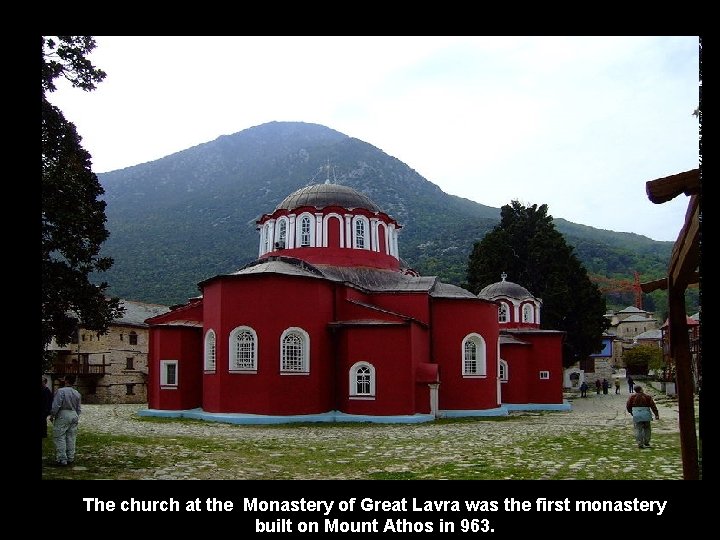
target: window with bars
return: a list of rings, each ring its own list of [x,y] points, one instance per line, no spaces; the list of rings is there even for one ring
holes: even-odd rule
[[[351,397],[375,397],[375,369],[373,365],[366,362],[358,362],[351,367],[350,372],[349,388]]]
[[[462,365],[462,370],[463,376],[486,376],[486,348],[484,339],[479,334],[470,334],[463,340],[462,349],[463,358]]]
[[[214,330],[211,329],[207,332],[205,340],[205,346],[204,371],[215,371],[216,367],[216,338]]]
[[[257,337],[255,332],[252,328],[246,327],[239,327],[231,332],[230,339],[230,348],[231,354],[230,371],[257,371]]]
[[[309,373],[309,336],[305,331],[299,328],[292,328],[285,331],[281,338],[281,373]]]
[[[300,238],[301,240],[300,245],[303,247],[307,247],[311,245],[311,221],[308,216],[304,216],[301,220],[301,231]]]
[[[355,244],[356,248],[365,249],[365,224],[363,220],[357,219],[355,223]]]
[[[498,314],[498,320],[501,324],[502,323],[508,322],[509,318],[509,312],[507,304],[503,302],[501,302],[499,307]]]

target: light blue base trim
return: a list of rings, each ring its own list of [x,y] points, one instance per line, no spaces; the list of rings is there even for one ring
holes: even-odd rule
[[[443,410],[439,412],[439,416],[442,418],[471,417],[500,416],[508,416],[508,410],[503,406],[501,406],[493,409],[475,410]]]
[[[401,423],[417,423],[430,422],[436,419],[430,414],[396,415],[383,416],[369,415],[356,415],[348,414],[338,411],[330,411],[326,413],[303,415],[289,415],[281,416],[240,413],[212,413],[204,411],[200,408],[185,410],[168,410],[144,409],[139,411],[138,415],[144,417],[177,418],[184,418],[243,425],[282,424],[306,422],[332,423],[337,422]],[[510,411],[538,411],[542,410],[557,411],[571,411],[571,405],[566,399],[562,404],[504,404],[497,408],[481,410],[446,410],[438,412],[440,418],[474,417],[507,416]]]
[[[144,409],[139,411],[138,415],[144,417],[179,418],[186,418],[225,423],[249,425],[298,423],[303,422],[320,422],[324,423],[343,422],[401,423],[419,423],[433,421],[434,417],[428,414],[382,416],[364,415],[353,415],[335,411],[325,413],[305,415],[289,415],[283,416],[248,414],[244,413],[212,413],[206,412],[199,408],[187,410],[168,410]]]
[[[510,411],[540,411],[544,410],[551,411],[568,411],[572,408],[570,403],[568,400],[564,399],[562,404],[554,404],[550,403],[544,404],[502,404]]]

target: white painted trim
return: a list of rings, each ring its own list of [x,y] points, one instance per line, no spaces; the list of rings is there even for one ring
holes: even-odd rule
[[[217,366],[217,338],[216,334],[213,329],[209,329],[206,333],[204,341],[203,354],[203,368],[206,373],[212,373],[216,372]],[[214,350],[214,357],[212,365],[210,365],[209,360],[209,340],[212,338]]]
[[[310,370],[310,336],[306,331],[299,327],[289,327],[281,334],[280,339],[279,359],[280,361],[279,367],[281,375],[296,375],[309,374]],[[286,336],[292,333],[295,333],[300,335],[302,339],[304,371],[290,371],[282,369],[283,361],[283,342]]]
[[[463,377],[470,378],[483,378],[487,377],[487,346],[484,338],[479,333],[470,333],[463,338],[461,345],[461,352],[460,356],[461,360],[461,373]],[[476,348],[478,365],[478,373],[466,373],[465,368],[465,345],[468,340],[472,340],[476,344]]]
[[[238,326],[230,332],[228,340],[228,371],[231,373],[257,373],[258,365],[258,337],[256,332],[252,327],[246,326]],[[236,353],[235,342],[237,335],[246,331],[252,334],[253,338],[253,368],[237,368],[233,367],[236,361],[235,354]]]
[[[179,360],[160,360],[159,364],[160,368],[160,379],[159,383],[161,389],[176,389],[179,385]],[[167,368],[172,365],[176,366],[175,367],[175,383],[173,384],[168,383],[167,378]]]
[[[344,248],[346,244],[345,243],[345,232],[344,221],[343,217],[339,214],[335,213],[327,213],[323,218],[323,247],[328,247],[329,237],[329,222],[330,218],[336,218],[339,223],[339,236],[340,248]]]
[[[352,398],[370,398],[374,399],[376,396],[376,372],[375,368],[371,363],[364,361],[359,361],[352,365],[349,370],[349,396]],[[356,382],[357,372],[361,367],[367,367],[370,372],[370,394],[358,394]]]

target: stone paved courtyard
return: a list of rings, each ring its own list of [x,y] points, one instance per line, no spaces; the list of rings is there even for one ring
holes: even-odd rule
[[[485,478],[483,470],[501,471],[501,478],[524,478],[530,472],[534,478],[588,478],[595,479],[645,476],[651,478],[682,479],[678,437],[678,415],[676,402],[652,391],[660,411],[660,420],[653,422],[653,449],[640,450],[634,445],[631,416],[624,411],[628,388],[624,385],[622,394],[597,395],[593,392],[586,398],[568,394],[573,410],[562,412],[512,413],[511,419],[446,422],[403,425],[334,425],[246,426],[196,421],[159,420],[147,421],[136,414],[145,405],[84,405],[80,428],[84,435],[102,434],[152,438],[156,445],[108,449],[108,455],[126,452],[129,466],[120,478],[157,479],[382,478]],[[90,467],[83,462],[83,447],[79,444],[77,464],[65,474],[81,473]],[[165,457],[160,466],[132,465],[136,460]],[[596,449],[590,453],[585,450],[589,445]]]

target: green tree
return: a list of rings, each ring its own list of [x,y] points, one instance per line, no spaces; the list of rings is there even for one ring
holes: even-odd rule
[[[634,366],[647,367],[649,372],[663,370],[665,366],[662,350],[658,346],[644,345],[639,345],[627,350],[623,354],[623,360],[626,366]]]
[[[586,270],[562,235],[556,230],[546,205],[525,207],[515,200],[501,208],[501,222],[480,241],[475,243],[469,259],[467,279],[469,289],[476,294],[486,286],[498,281],[502,272],[506,272],[509,280],[520,284],[543,301],[541,328],[561,330],[567,332],[563,350],[563,364],[568,367],[591,354],[599,352],[602,347],[601,334],[608,328],[609,322],[604,316],[606,309],[605,300],[596,285],[591,282]]]
[[[81,145],[81,139],[72,123],[66,120],[61,111],[47,100],[46,94],[56,90],[55,79],[62,76],[74,86],[87,91],[95,89],[96,84],[104,79],[106,73],[94,67],[86,57],[95,47],[95,39],[85,36],[60,36],[56,38],[42,37],[42,185],[41,189],[42,239],[41,287],[42,319],[42,367],[45,368],[50,357],[46,350],[53,337],[61,347],[69,342],[78,325],[99,332],[106,331],[112,320],[122,314],[118,299],[105,297],[107,283],[93,284],[88,280],[91,272],[101,272],[111,268],[112,258],[98,256],[101,246],[108,236],[105,213],[105,202],[98,199],[104,191],[91,168],[91,156]]]

